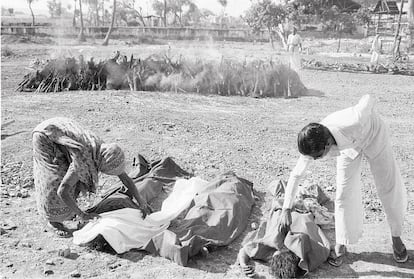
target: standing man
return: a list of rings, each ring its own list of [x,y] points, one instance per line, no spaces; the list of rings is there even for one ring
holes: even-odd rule
[[[381,51],[381,43],[380,36],[378,33],[374,38],[371,47],[371,51],[372,53],[370,62],[371,64],[371,66],[377,66],[379,62],[379,58]]]
[[[297,32],[297,28],[293,26],[293,30],[291,34],[289,34],[287,42],[287,49],[289,53],[289,59],[290,67],[296,71],[300,69],[301,67],[300,61],[299,52],[302,51],[302,41],[301,37]]]
[[[361,162],[364,155],[368,160],[378,194],[384,208],[388,223],[390,227],[393,245],[393,254],[396,262],[403,263],[408,260],[408,254],[406,248],[401,239],[404,216],[407,205],[406,191],[401,176],[400,171],[393,154],[388,128],[375,109],[375,99],[369,95],[364,95],[356,105],[330,114],[319,123],[310,123],[301,130],[298,135],[298,148],[301,155],[295,167],[290,175],[286,190],[285,199],[278,227],[279,231],[288,230],[292,222],[290,210],[298,189],[298,185],[311,162],[327,155],[337,157],[336,197],[335,202],[335,224],[336,242],[335,249],[336,257],[328,262],[335,266],[340,266],[346,253],[346,245],[356,243],[362,235],[363,217],[363,210],[361,192]]]

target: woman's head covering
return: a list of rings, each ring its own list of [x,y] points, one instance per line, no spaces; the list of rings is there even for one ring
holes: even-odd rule
[[[125,156],[123,151],[120,146],[114,143],[103,143],[100,148],[101,161],[100,166],[100,171],[106,174],[111,175],[119,175],[125,171]]]

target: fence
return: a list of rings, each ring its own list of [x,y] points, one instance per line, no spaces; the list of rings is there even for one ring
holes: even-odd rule
[[[250,29],[225,29],[203,28],[179,27],[115,27],[111,35],[114,38],[137,37],[150,37],[156,39],[180,39],[184,40],[189,39],[198,39],[203,40],[207,39],[218,40],[241,41],[268,41],[268,36],[267,31],[263,30],[257,34],[253,33]],[[1,25],[1,35],[11,34],[26,35],[47,35],[58,34],[62,36],[72,37],[77,35],[80,31],[79,27],[59,28],[48,26],[7,26]],[[84,27],[85,36],[100,37],[105,37],[109,27]]]

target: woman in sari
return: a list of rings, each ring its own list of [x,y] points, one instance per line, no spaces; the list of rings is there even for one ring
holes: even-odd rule
[[[37,206],[40,215],[47,220],[52,227],[56,229],[56,233],[63,237],[70,236],[70,230],[63,225],[63,221],[72,219],[76,214],[84,221],[99,217],[96,213],[84,213],[77,204],[76,200],[80,192],[95,192],[95,186],[98,182],[98,173],[102,172],[108,175],[117,175],[136,200],[144,215],[149,212],[149,207],[139,194],[132,179],[125,173],[125,157],[123,151],[116,143],[104,143],[101,139],[91,132],[82,128],[79,124],[69,118],[55,117],[44,121],[33,130],[33,151],[34,167],[33,167]]]

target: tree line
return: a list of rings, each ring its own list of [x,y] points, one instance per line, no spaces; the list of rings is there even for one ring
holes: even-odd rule
[[[254,31],[258,32],[264,29],[268,31],[270,41],[273,47],[274,36],[278,37],[284,46],[286,42],[287,34],[286,26],[306,24],[311,18],[321,23],[325,30],[335,32],[340,36],[342,32],[351,32],[357,23],[368,27],[371,22],[372,7],[362,6],[350,0],[346,1],[332,0],[294,0],[286,1],[260,0],[252,0],[250,8],[240,18]],[[47,4],[51,17],[59,17],[67,10],[73,9],[73,26],[80,26],[79,41],[85,41],[84,29],[85,19],[89,25],[100,26],[110,26],[103,44],[107,45],[116,20],[119,20],[129,26],[146,26],[148,18],[153,16],[157,18],[164,27],[173,26],[194,26],[204,18],[215,14],[207,9],[200,9],[193,0],[151,0],[153,15],[144,14],[143,9],[139,6],[142,1],[132,0],[112,0],[111,10],[104,8],[110,6],[110,0],[73,0],[73,5],[65,1],[67,6],[63,8],[61,0],[48,0]],[[408,17],[410,26],[414,29],[414,0],[408,0]],[[33,3],[42,0],[26,0],[32,15],[32,25],[35,25],[35,18],[32,8]],[[217,0],[222,7],[221,15],[224,16],[228,0]],[[358,9],[354,8],[354,4],[359,5]]]

